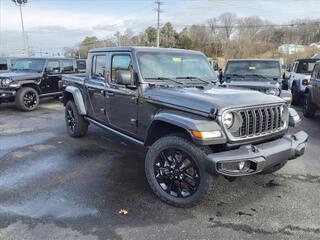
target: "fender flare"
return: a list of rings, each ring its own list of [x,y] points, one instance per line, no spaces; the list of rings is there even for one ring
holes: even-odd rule
[[[207,120],[209,119],[194,114],[182,112],[171,110],[162,110],[154,115],[152,122],[149,127],[147,133],[146,139],[148,139],[150,133],[151,127],[152,129],[154,123],[159,122],[164,122],[181,128],[185,130],[189,134],[193,141],[202,145],[217,144],[226,143],[226,138],[223,131],[217,122],[213,120]],[[201,140],[194,138],[191,133],[192,130],[195,130],[203,132],[217,131],[221,131],[222,134],[221,138],[216,139],[204,142]]]
[[[64,91],[63,96],[64,94],[64,99],[66,99],[66,95],[67,93],[72,94],[75,104],[77,108],[79,116],[80,115],[87,115],[87,113],[84,102],[82,95],[82,94],[79,88],[72,86],[67,86]],[[66,102],[65,103],[66,105]]]

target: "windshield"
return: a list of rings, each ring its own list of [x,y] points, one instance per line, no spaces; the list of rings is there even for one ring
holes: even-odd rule
[[[16,70],[31,71],[41,72],[43,70],[45,62],[45,59],[17,59],[13,65],[12,70]]]
[[[311,75],[312,72],[316,62],[316,60],[312,61],[301,61],[298,66],[297,73],[306,74]]]
[[[229,61],[226,66],[225,75],[239,75],[243,76],[252,75],[260,75],[266,77],[279,77],[280,75],[280,65],[279,61],[263,61],[259,60],[261,61]]]
[[[218,78],[209,63],[205,57],[199,54],[172,52],[139,52],[137,55],[140,68],[142,76],[146,81],[150,80],[159,79],[157,80],[166,79],[179,79],[179,82],[184,82],[189,81],[192,79],[197,80],[214,81]]]

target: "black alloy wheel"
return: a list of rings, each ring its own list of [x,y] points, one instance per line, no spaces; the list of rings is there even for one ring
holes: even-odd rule
[[[31,91],[29,91],[25,93],[23,97],[23,102],[24,106],[28,109],[33,109],[38,103],[38,99],[35,92]]]
[[[157,181],[161,188],[167,193],[174,197],[182,198],[189,197],[196,192],[200,182],[200,176],[199,171],[196,165],[194,160],[185,152],[179,149],[174,148],[170,148],[163,151],[159,154],[155,162],[154,167],[154,173]]]
[[[66,109],[66,114],[67,126],[70,132],[73,133],[75,132],[75,119],[73,109],[69,107],[69,108]]]

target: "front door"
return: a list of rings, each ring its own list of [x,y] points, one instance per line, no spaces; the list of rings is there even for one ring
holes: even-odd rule
[[[60,61],[58,60],[48,60],[43,79],[42,80],[40,86],[41,90],[43,94],[48,94],[52,93],[59,92],[59,80],[61,80],[61,70]]]
[[[100,55],[92,55],[91,63],[92,63],[91,71],[90,76],[86,80],[85,85],[87,100],[88,116],[102,123],[106,123],[106,100],[105,95],[106,75],[107,56],[104,54]]]
[[[107,104],[107,116],[109,124],[121,131],[133,134],[135,134],[137,130],[138,121],[137,123],[138,106],[136,94],[136,90],[132,89],[125,85],[122,85],[118,79],[117,75],[118,71],[132,71],[132,59],[130,53],[113,53],[110,57],[110,70],[111,74],[109,79],[110,85],[106,90]]]

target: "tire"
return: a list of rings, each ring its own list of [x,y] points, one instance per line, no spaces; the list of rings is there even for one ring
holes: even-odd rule
[[[292,85],[291,91],[292,95],[292,105],[296,106],[300,103],[300,99],[299,96],[300,98],[296,85]]]
[[[72,101],[68,101],[65,108],[65,120],[68,132],[71,137],[78,138],[85,136],[88,130],[88,123],[84,118],[84,117],[78,114],[77,109],[74,102]]]
[[[316,108],[316,107],[312,101],[311,95],[312,94],[308,93],[305,95],[304,102],[303,110],[303,114],[306,118],[310,118],[314,117],[315,114],[317,109]]]
[[[22,111],[32,111],[36,109],[38,107],[39,103],[39,95],[37,91],[33,88],[28,87],[24,87],[20,89],[19,89],[16,95],[15,100],[15,104],[18,109]]]
[[[192,207],[198,204],[203,200],[210,188],[211,181],[211,177],[205,168],[204,159],[207,157],[204,151],[183,137],[170,135],[159,139],[148,150],[145,162],[145,171],[148,182],[154,193],[163,201],[173,206],[183,208]]]
[[[261,174],[270,174],[275,172],[279,170],[285,166],[287,164],[288,160],[284,161],[276,165],[266,169],[261,172]]]

